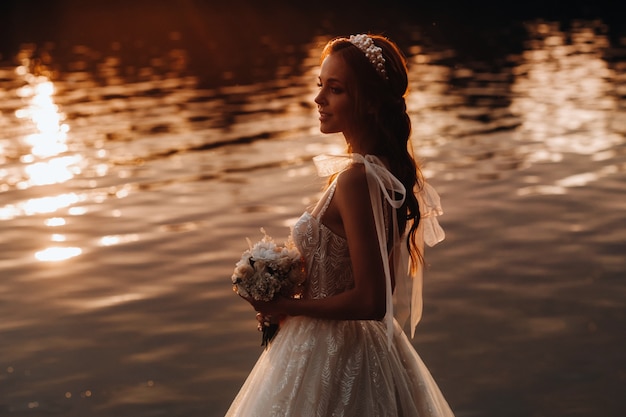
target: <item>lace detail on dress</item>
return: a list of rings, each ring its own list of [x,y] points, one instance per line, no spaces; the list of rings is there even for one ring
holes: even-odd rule
[[[293,229],[293,238],[296,245],[305,259],[307,275],[304,294],[305,298],[323,298],[340,293],[354,287],[354,282],[348,248],[344,238],[334,233],[319,220],[306,211],[300,218]]]

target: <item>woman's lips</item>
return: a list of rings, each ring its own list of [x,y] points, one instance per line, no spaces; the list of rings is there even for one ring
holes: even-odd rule
[[[330,117],[330,114],[328,113],[323,112],[319,112],[319,119],[320,121],[324,121]]]

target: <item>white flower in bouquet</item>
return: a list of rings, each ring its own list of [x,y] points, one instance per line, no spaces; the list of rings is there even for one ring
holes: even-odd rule
[[[270,301],[279,294],[286,297],[300,297],[305,277],[302,258],[291,238],[282,246],[276,244],[270,236],[261,229],[264,234],[263,239],[253,245],[248,238],[249,249],[243,252],[241,259],[237,262],[232,277],[233,289],[241,296],[255,300]]]

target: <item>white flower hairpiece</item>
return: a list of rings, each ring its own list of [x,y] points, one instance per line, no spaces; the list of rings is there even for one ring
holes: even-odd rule
[[[376,46],[372,38],[365,34],[360,34],[356,35],[350,35],[349,41],[363,52],[375,69],[383,78],[388,79],[385,68],[385,60],[382,54],[382,48]]]

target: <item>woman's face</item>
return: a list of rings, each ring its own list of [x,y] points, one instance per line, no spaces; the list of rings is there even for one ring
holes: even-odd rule
[[[350,137],[355,130],[354,111],[354,100],[351,94],[348,93],[348,85],[350,81],[350,71],[343,58],[335,54],[330,54],[324,60],[321,66],[319,78],[319,84],[320,90],[315,99],[320,116],[320,129],[322,133],[343,133],[346,138]]]

